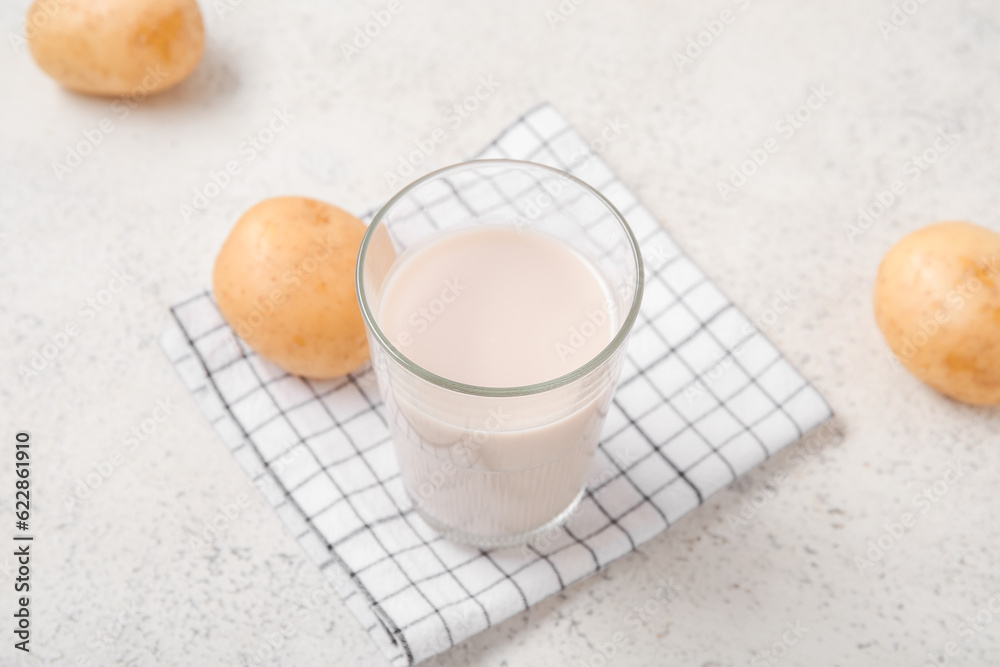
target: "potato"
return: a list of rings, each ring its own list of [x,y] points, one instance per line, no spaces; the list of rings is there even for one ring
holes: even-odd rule
[[[32,55],[42,69],[65,87],[81,93],[109,96],[143,96],[170,88],[188,76],[201,59],[204,49],[204,32],[202,16],[196,0],[36,0],[27,13],[27,34]]]
[[[946,395],[971,404],[1000,404],[1000,234],[967,222],[946,222],[932,225],[907,236],[888,252],[878,272],[874,297],[876,320],[890,347],[902,363],[921,380]]]
[[[246,212],[234,227],[217,257],[213,275],[214,294],[221,312],[233,329],[259,354],[292,374],[315,378],[328,378],[343,375],[362,365],[368,358],[366,334],[354,287],[356,262],[366,225],[341,209],[320,201],[299,197],[282,197],[263,201]]]

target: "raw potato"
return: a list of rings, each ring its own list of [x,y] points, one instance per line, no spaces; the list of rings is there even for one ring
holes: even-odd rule
[[[970,223],[948,222],[932,225],[907,236],[888,252],[880,267],[875,288],[875,311],[877,322],[894,353],[907,368],[923,381],[948,396],[971,404],[1000,404],[1000,234]]]
[[[196,0],[37,0],[28,11],[26,30],[33,57],[41,68],[65,87],[75,91],[95,95],[140,97],[170,88],[188,76],[201,59],[204,49],[204,32],[202,16]]]
[[[292,374],[315,378],[328,378],[343,375],[362,365],[368,358],[366,335],[355,291],[355,266],[366,225],[352,215],[325,202],[299,197],[281,197],[260,202],[242,216],[223,245],[214,267],[213,288],[220,311],[239,336],[261,355]]]

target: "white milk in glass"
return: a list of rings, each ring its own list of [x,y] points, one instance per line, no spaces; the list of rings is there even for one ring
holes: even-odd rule
[[[598,356],[613,339],[621,324],[615,298],[597,268],[566,243],[547,234],[498,225],[483,225],[444,232],[401,254],[388,276],[378,309],[378,323],[388,340],[413,363],[452,382],[491,388],[512,388],[552,381],[577,369]],[[619,371],[619,364],[610,364],[608,369],[550,395],[544,393],[513,398],[472,396],[438,387],[430,389],[387,381],[386,403],[404,481],[419,510],[434,523],[475,535],[516,535],[538,529],[572,505],[582,489]]]

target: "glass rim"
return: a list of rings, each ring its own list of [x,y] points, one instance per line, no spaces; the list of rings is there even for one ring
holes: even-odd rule
[[[509,159],[480,159],[457,163],[433,171],[406,185],[382,206],[369,224],[362,241],[358,256],[356,270],[356,293],[365,324],[377,342],[396,362],[418,377],[439,387],[464,394],[487,397],[516,397],[542,393],[563,387],[590,374],[610,359],[623,345],[637,319],[644,289],[644,268],[638,242],[626,219],[608,198],[584,181],[560,169],[529,161]],[[587,362],[568,373],[550,380],[528,385],[508,387],[487,387],[454,381],[429,371],[410,359],[392,344],[378,324],[369,304],[364,286],[363,273],[369,246],[376,230],[390,210],[402,199],[419,186],[449,172],[484,167],[505,165],[545,171],[572,181],[598,200],[609,210],[624,232],[628,240],[636,270],[636,282],[632,303],[615,336],[601,352]]]

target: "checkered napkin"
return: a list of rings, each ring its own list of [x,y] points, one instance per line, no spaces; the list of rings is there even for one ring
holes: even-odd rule
[[[833,414],[823,398],[673,242],[652,216],[558,112],[544,104],[521,117],[477,157],[525,159],[561,168],[592,184],[619,208],[640,240],[647,270],[644,302],[632,336],[622,376],[591,471],[585,498],[566,526],[543,536],[529,547],[486,552],[451,543],[432,531],[414,511],[404,491],[371,368],[334,381],[312,381],[288,375],[253,353],[223,321],[209,292],[198,294],[171,309],[176,322],[162,337],[163,348],[220,436],[394,666],[413,664],[444,650],[588,576],[651,539],[745,472],[827,420]]]

